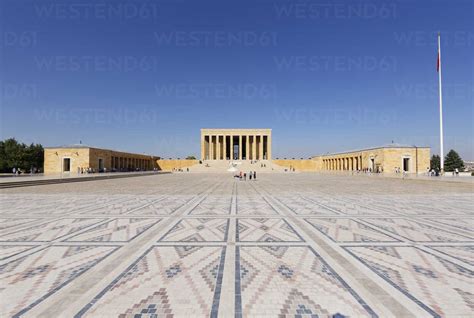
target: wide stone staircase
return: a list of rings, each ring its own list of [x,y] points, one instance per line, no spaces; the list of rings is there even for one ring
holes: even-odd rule
[[[240,172],[240,171],[245,172],[256,171],[258,175],[258,173],[275,173],[284,172],[285,168],[279,165],[273,164],[271,160],[267,160],[249,161],[251,160],[232,161],[234,165],[235,171],[227,171],[232,168],[231,161],[228,160],[205,160],[200,164],[189,167],[189,172],[196,173],[223,173],[236,174]]]

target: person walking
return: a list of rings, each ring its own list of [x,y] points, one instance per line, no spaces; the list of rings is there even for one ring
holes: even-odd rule
[[[249,179],[251,182],[252,178],[252,173],[250,170],[249,175]]]
[[[246,181],[247,177],[247,175],[248,174],[244,173],[244,181]]]
[[[254,182],[256,179],[256,171],[253,172]]]

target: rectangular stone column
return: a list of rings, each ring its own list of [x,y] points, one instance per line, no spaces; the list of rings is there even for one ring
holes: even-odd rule
[[[223,155],[224,153],[223,158],[225,160],[227,160],[227,140],[226,142],[227,137],[225,134],[223,137]]]
[[[205,158],[205,136],[201,134],[201,160],[204,160]]]
[[[252,160],[256,160],[257,156],[256,158],[256,136],[254,136],[256,135],[252,136]]]
[[[212,160],[213,160],[214,156],[213,158],[214,151],[213,142],[213,137],[211,134],[209,137],[210,142],[209,143],[209,159]]]
[[[239,147],[238,145],[239,149],[239,160],[242,160],[242,135],[239,135]]]
[[[250,158],[250,142],[248,134],[246,137],[246,160],[249,160]]]
[[[220,160],[221,158],[221,150],[220,135],[217,135],[216,138],[217,141],[216,142],[217,152],[216,150],[217,156],[217,158],[215,159]]]
[[[263,160],[264,159],[263,154],[263,135],[260,135],[259,138],[260,139],[259,146],[259,160]]]
[[[271,136],[268,136],[267,139],[267,159],[271,160],[272,156],[272,143]]]

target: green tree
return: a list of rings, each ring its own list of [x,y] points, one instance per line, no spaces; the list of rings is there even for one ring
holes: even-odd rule
[[[16,139],[12,138],[0,141],[0,172],[12,172],[12,168],[19,168],[25,171],[29,171],[32,168],[42,169],[44,160],[44,150],[42,145],[33,143],[28,146],[23,143],[19,143]]]
[[[460,172],[464,170],[464,163],[463,161],[457,152],[451,149],[445,157],[444,164],[444,170],[450,172],[448,171],[453,171],[457,168]]]
[[[186,157],[186,160],[196,160],[196,157],[191,155],[191,156]]]
[[[438,155],[432,155],[430,162],[430,165],[431,169],[435,169],[436,171],[440,171],[440,156]]]

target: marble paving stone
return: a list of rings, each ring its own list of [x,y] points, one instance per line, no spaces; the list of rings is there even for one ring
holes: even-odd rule
[[[338,215],[338,213],[330,210],[319,205],[313,202],[304,200],[300,198],[294,198],[282,197],[278,199],[297,215]]]
[[[104,220],[105,219],[93,218],[67,218],[63,219],[58,219],[45,223],[26,228],[10,233],[4,235],[0,235],[0,241],[24,242],[28,241],[43,242],[54,240],[73,233]]]
[[[279,215],[261,196],[257,196],[253,195],[254,196],[243,197],[239,197],[236,203],[236,213],[239,215],[253,216],[258,215]]]
[[[0,310],[0,316],[5,317],[25,313],[52,294],[58,292],[61,288],[92,267],[116,249],[114,246],[85,246],[54,246],[26,256],[0,266],[0,279],[1,283],[0,294],[1,303]]]
[[[166,235],[160,239],[160,241],[171,242],[222,242],[227,239],[229,222],[229,219],[201,218],[195,218],[191,219],[183,219],[176,224]]]
[[[143,207],[127,213],[127,215],[142,216],[149,216],[172,215],[177,209],[185,204],[190,201],[194,197],[190,196],[180,195],[176,195],[171,197],[166,195],[165,198],[157,200]]]
[[[188,214],[193,215],[226,215],[230,214],[230,209],[231,205],[232,197],[228,195],[224,196],[209,196]]]
[[[236,304],[243,317],[261,317],[265,316],[280,317],[369,317],[375,314],[365,306],[364,301],[341,281],[340,277],[319,257],[313,253],[309,247],[270,246],[262,247],[239,247],[239,273],[241,294],[236,296]]]
[[[2,260],[6,259],[23,252],[31,249],[35,247],[36,246],[26,245],[2,245],[4,246],[0,246],[0,260]]]
[[[0,189],[0,255],[0,317],[9,317],[18,312],[26,317],[144,317],[344,317],[470,317],[474,309],[472,274],[474,240],[472,183],[406,180],[379,177],[305,173],[261,173],[256,181],[237,181],[229,174],[172,173],[142,177],[6,189]]]
[[[442,225],[447,225],[464,230],[469,232],[474,233],[474,219],[472,218],[465,218],[460,217],[456,218],[430,218],[428,219],[434,221],[439,224],[438,226],[448,229],[451,229]],[[453,231],[453,229],[450,230]]]
[[[40,219],[30,218],[3,218],[1,219],[0,220],[0,234],[10,231],[12,227],[23,226],[28,225],[28,223],[35,221]]]
[[[251,219],[238,219],[237,224],[237,229],[236,233],[237,237],[237,241],[246,242],[299,242],[304,241],[284,219],[264,218],[253,218]]]
[[[409,240],[417,242],[453,242],[457,241],[464,242],[474,241],[474,237],[455,233],[447,230],[443,230],[430,224],[408,219],[390,218],[380,218],[376,219],[366,219],[364,220],[376,227],[398,235]]]
[[[307,218],[306,221],[312,225],[316,229],[331,239],[336,242],[395,242],[399,240],[384,234],[374,228],[365,225],[349,218],[321,218],[315,219]]]
[[[450,256],[468,264],[472,266],[474,266],[474,246],[430,246],[430,248],[442,253]]]
[[[473,297],[474,272],[458,265],[414,247],[372,246],[368,247],[347,247],[348,251],[372,270],[398,289],[433,316],[444,317],[466,317],[471,316],[474,310]]]
[[[133,239],[148,229],[153,225],[160,221],[159,219],[133,218],[120,218],[103,223],[88,230],[87,231],[67,239],[66,241],[83,242],[127,242]]]
[[[103,292],[91,300],[91,305],[84,308],[78,313],[77,317],[102,317],[106,316],[123,317],[206,317],[219,307],[213,307],[214,298],[221,295],[215,291],[220,290],[221,284],[219,277],[223,248],[219,247],[185,246],[163,246],[152,248],[105,288]]]

